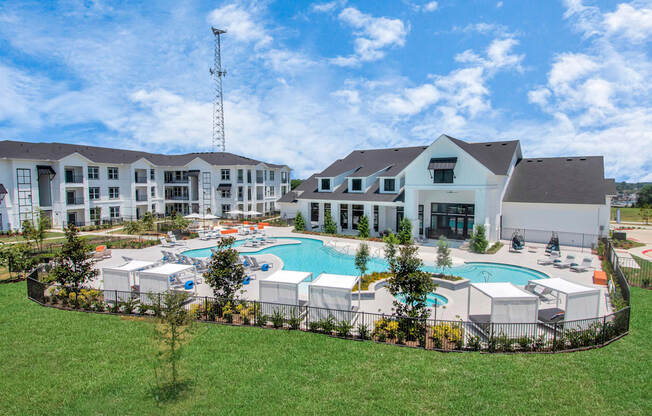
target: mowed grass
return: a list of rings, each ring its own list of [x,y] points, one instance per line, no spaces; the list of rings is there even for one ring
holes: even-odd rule
[[[185,376],[191,383],[190,389],[175,400],[160,404],[152,396],[154,355],[157,348],[152,340],[152,321],[58,310],[42,307],[25,299],[25,282],[0,285],[0,415],[105,415],[300,414],[472,414],[644,415],[652,413],[652,291],[633,288],[633,316],[631,334],[605,348],[580,353],[501,355],[473,353],[443,353],[331,338],[318,334],[200,324],[186,350],[182,365]]]
[[[640,214],[640,208],[628,207],[621,207],[621,222],[644,222]],[[611,220],[616,222],[617,218],[617,207],[611,207]]]

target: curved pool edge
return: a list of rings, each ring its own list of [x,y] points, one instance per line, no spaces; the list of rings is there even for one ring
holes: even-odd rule
[[[544,276],[544,278],[550,278],[549,274],[540,270],[525,266],[499,262],[481,261],[470,261],[464,263],[465,265],[482,264],[498,265],[528,270]]]

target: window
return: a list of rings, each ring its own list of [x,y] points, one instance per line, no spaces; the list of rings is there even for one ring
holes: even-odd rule
[[[391,178],[392,179],[384,179],[384,191],[387,192],[395,192],[395,179]]]
[[[249,187],[247,189],[247,199],[250,200],[252,199],[252,189],[253,188]]]
[[[419,230],[419,234],[423,236],[424,230],[424,206],[422,205],[418,205],[418,219],[419,225],[418,223]]]
[[[231,191],[226,189],[222,189],[221,192],[221,197],[224,198],[231,198]]]
[[[90,221],[93,223],[97,224],[100,222],[101,218],[101,209],[100,207],[90,208]]]
[[[230,169],[221,169],[221,180],[230,181]]]
[[[92,200],[99,199],[100,197],[100,188],[98,187],[89,187],[89,199]]]
[[[150,194],[152,198],[156,197],[156,187],[151,187],[150,190]]]
[[[282,185],[281,188],[281,196],[285,195],[287,192],[287,187],[286,185]]]
[[[351,182],[351,191],[357,192],[362,191],[362,179],[352,179]]]
[[[452,169],[442,169],[440,170],[434,170],[433,176],[434,182],[435,183],[453,183],[454,175],[454,174]]]
[[[363,205],[352,205],[352,228],[356,230],[357,230],[357,228],[360,217],[364,215],[364,209]]]
[[[344,204],[340,204],[340,223],[342,230],[348,229],[348,205]]]
[[[33,220],[32,192],[31,175],[31,169],[17,168],[16,172],[17,176],[18,199],[19,217],[20,221],[29,220]]]
[[[404,208],[402,207],[397,207],[396,210],[396,229],[398,230],[400,222],[403,220],[404,216]]]
[[[252,183],[252,174],[251,170],[247,170],[247,183]]]
[[[99,180],[99,167],[95,166],[88,166],[88,179],[91,180]]]
[[[120,217],[120,207],[118,206],[111,206],[113,207],[109,207],[109,212],[110,218],[114,219]]]
[[[256,170],[256,183],[258,183],[259,184],[264,182],[263,175],[263,171],[261,170]]]
[[[224,204],[220,207],[222,208],[222,213],[223,215],[231,211],[230,206],[229,204]]]
[[[270,181],[274,181],[275,179],[275,172],[272,170],[270,170],[269,173],[269,179]]]
[[[150,169],[150,180],[154,181],[155,179],[155,169]]]
[[[243,211],[244,211],[244,204],[238,204],[238,210]]]
[[[330,179],[326,178],[322,179],[321,180],[321,188],[326,191],[330,190]]]
[[[270,197],[274,197],[275,195],[275,188],[273,186],[269,186],[268,195]]]
[[[329,203],[325,203],[324,206],[324,218],[331,215],[331,204]]]
[[[268,172],[266,169],[264,172],[265,181],[267,181],[268,177]]]
[[[119,197],[119,187],[109,187],[109,199],[118,199]]]
[[[373,207],[373,228],[375,232],[378,232],[379,230],[379,206],[375,205]]]
[[[243,183],[244,179],[244,173],[243,169],[238,169],[237,172],[237,182],[239,183]]]
[[[244,197],[244,193],[243,188],[242,186],[239,186],[237,190],[237,193],[238,201],[242,201]]]
[[[312,204],[311,202],[311,222],[318,222],[319,220],[319,203],[317,203],[313,202]]]
[[[108,167],[107,170],[107,175],[109,180],[118,180],[119,178],[119,171],[117,167]]]
[[[288,172],[284,171],[282,171],[281,174],[281,182],[284,183],[288,182]]]
[[[151,207],[151,212],[154,213],[156,212],[156,204],[152,204]]]

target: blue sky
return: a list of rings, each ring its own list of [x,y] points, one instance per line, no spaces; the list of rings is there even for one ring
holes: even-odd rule
[[[223,63],[229,73],[224,81],[227,151],[291,165],[297,177],[307,176],[357,148],[428,144],[443,133],[470,141],[520,139],[525,156],[605,155],[606,174],[621,180],[652,180],[652,58],[652,1],[613,2],[609,1],[357,1],[307,2],[285,1],[159,1],[146,3],[71,0],[58,2],[0,2],[0,138],[35,141],[58,141],[168,152],[205,151],[211,148],[212,86],[208,71],[212,61],[212,24],[229,30],[223,41]]]

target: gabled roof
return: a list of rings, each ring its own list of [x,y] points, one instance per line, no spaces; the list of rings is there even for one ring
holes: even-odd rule
[[[518,151],[520,147],[520,143],[518,140],[485,142],[470,143],[445,135],[449,139],[455,144],[474,158],[486,167],[493,173],[497,175],[507,175],[514,153]]]
[[[605,194],[608,195],[617,195],[618,193],[615,180],[614,178],[606,178],[605,181]]]
[[[516,165],[503,199],[504,202],[546,203],[595,204],[604,204],[607,187],[605,183],[603,161],[603,156],[580,156],[576,157],[563,157],[527,159],[521,159]]]
[[[394,176],[399,173],[420,154],[428,147],[426,146],[380,149],[355,150],[343,159],[338,159],[323,171],[316,176],[322,177],[334,177],[353,170],[353,172],[348,175],[354,177],[366,177],[382,170],[379,176]]]
[[[102,147],[62,143],[46,143],[42,142],[36,143],[5,140],[0,142],[0,158],[17,159],[47,160],[52,161],[61,159],[72,154],[77,153],[95,163],[110,163],[123,164],[132,163],[141,159],[145,159],[158,166],[183,166],[198,158],[212,165],[256,165],[262,163],[270,167],[277,168],[288,166],[263,162],[250,158],[226,152],[205,152],[169,155]]]
[[[348,182],[344,181],[341,185],[331,192],[318,192],[318,182],[317,177],[322,174],[316,174],[300,184],[294,191],[299,191],[301,194],[295,197],[297,199],[309,200],[358,201],[383,202],[404,202],[404,192],[389,194],[379,192],[379,180],[376,180],[366,192],[348,192]],[[282,198],[278,202],[294,202]]]

